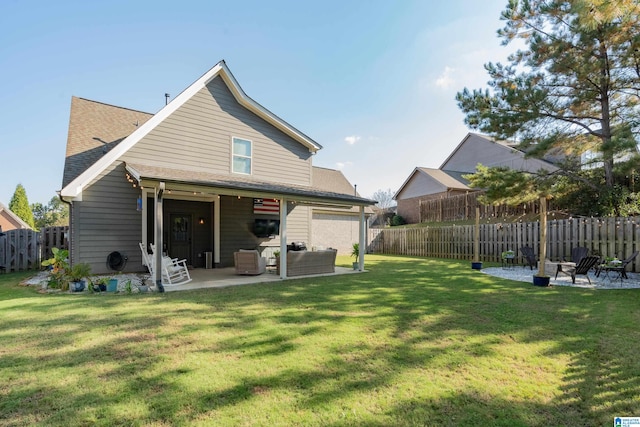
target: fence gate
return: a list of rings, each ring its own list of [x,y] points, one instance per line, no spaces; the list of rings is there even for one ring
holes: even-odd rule
[[[27,229],[17,229],[4,232],[4,236],[0,236],[0,265],[6,272],[38,269],[40,265],[40,246],[39,233],[35,231]]]

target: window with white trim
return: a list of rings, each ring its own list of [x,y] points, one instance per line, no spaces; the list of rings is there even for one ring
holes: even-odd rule
[[[250,140],[234,137],[232,139],[232,172],[235,173],[251,175],[252,170],[252,143]]]

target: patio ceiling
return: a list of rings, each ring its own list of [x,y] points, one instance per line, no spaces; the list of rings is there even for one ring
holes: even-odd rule
[[[195,194],[208,194],[263,198],[288,199],[297,203],[315,206],[335,207],[348,209],[354,206],[367,206],[374,205],[376,201],[352,195],[324,191],[313,187],[282,183],[277,183],[254,180],[248,177],[223,175],[197,171],[191,171],[130,163],[126,163],[126,169],[141,187],[158,187],[160,182],[165,182],[166,192],[181,192]]]

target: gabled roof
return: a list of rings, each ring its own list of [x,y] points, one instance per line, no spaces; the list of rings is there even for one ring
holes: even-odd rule
[[[30,226],[7,207],[3,204],[0,201],[0,214],[5,215],[3,216],[7,217],[18,225],[16,228],[25,229],[31,229],[31,226]]]
[[[107,145],[111,142],[115,145],[105,154],[100,157],[96,155],[95,147],[90,147],[91,153],[77,162],[73,161],[67,162],[69,166],[68,172],[65,164],[65,177],[60,195],[66,199],[72,199],[78,197],[86,186],[102,172],[198,92],[216,77],[221,77],[239,104],[246,108],[298,142],[313,152],[318,151],[322,146],[250,98],[242,89],[224,61],[221,61],[213,67],[166,105],[157,113],[141,124],[142,118],[138,122],[138,126],[120,140],[106,141]],[[82,171],[79,170],[93,159],[92,165]],[[67,158],[80,154],[67,151]],[[77,124],[70,122],[70,129]],[[78,144],[75,148],[79,150],[82,147]],[[135,112],[144,116],[147,113]],[[116,111],[109,109],[112,113]]]
[[[355,189],[341,171],[332,169],[314,166],[312,170],[312,178],[313,186],[322,190],[353,195],[358,195]]]
[[[355,197],[360,197],[355,188],[347,179],[341,171],[333,169],[313,166],[312,171],[312,186],[320,190],[329,192],[357,196]],[[365,207],[365,213],[370,214],[374,211],[369,207]],[[351,211],[357,212],[359,208],[353,207]]]
[[[466,190],[473,191],[464,181],[460,175],[449,171],[444,171],[439,169],[420,167],[416,167],[392,198],[396,199],[406,186],[414,177],[417,174],[422,174],[429,177],[437,182],[441,184],[449,190]]]
[[[74,96],[72,98],[63,181],[63,188],[67,185],[142,125],[152,118],[152,114],[111,105]]]

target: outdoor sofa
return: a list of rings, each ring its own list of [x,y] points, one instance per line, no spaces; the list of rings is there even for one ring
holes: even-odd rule
[[[306,251],[287,251],[287,277],[331,273],[335,273],[335,263],[337,252],[335,249],[326,249],[328,250]],[[280,272],[280,261],[278,258],[277,267]]]

